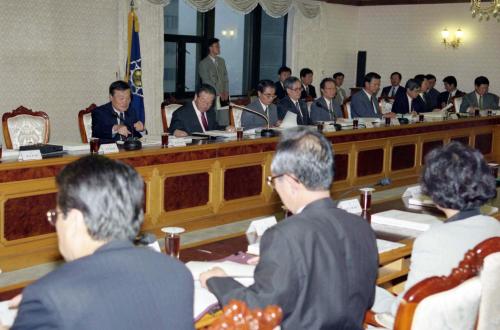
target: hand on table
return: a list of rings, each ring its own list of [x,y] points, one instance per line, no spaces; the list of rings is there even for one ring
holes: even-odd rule
[[[139,121],[135,123],[134,126],[135,130],[139,131],[137,132],[142,132],[144,129],[144,124],[140,121]]]
[[[206,283],[210,278],[215,277],[227,277],[227,275],[223,269],[219,267],[215,267],[205,272],[201,273],[199,278],[201,285],[203,288],[207,288]]]
[[[177,137],[185,137],[189,135],[185,132],[185,131],[177,129],[174,132],[174,136]]]

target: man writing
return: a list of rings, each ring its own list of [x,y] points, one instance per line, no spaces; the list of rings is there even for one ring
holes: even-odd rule
[[[215,268],[200,275],[201,284],[214,293],[223,305],[231,299],[243,300],[252,308],[276,304],[282,308],[284,317],[281,327],[285,329],[363,329],[364,312],[373,304],[378,265],[378,257],[375,236],[368,223],[361,218],[336,208],[330,194],[334,164],[331,143],[319,133],[304,127],[299,127],[284,131],[271,166],[272,177],[268,177],[268,182],[279,194],[283,203],[294,215],[265,231],[260,243],[261,256],[254,273],[255,284],[247,288],[225,274],[221,268]]]

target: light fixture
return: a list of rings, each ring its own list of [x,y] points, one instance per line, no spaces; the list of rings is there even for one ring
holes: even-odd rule
[[[471,12],[473,17],[478,17],[481,22],[484,18],[487,21],[492,17],[497,19],[498,22],[500,22],[500,0],[483,1],[479,0],[471,0]],[[483,2],[488,2],[484,5]]]
[[[444,28],[441,32],[442,39],[442,43],[443,43],[445,47],[451,47],[455,49],[459,47],[463,40],[463,32],[460,28],[456,30],[456,31],[453,37],[450,37],[450,33],[447,28]]]
[[[236,30],[232,29],[228,29],[226,30],[222,30],[221,32],[222,36],[229,38],[234,38],[236,35]]]

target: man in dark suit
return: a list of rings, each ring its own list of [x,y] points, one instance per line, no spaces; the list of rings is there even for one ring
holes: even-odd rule
[[[427,74],[426,77],[429,87],[427,93],[429,97],[432,109],[435,109],[439,107],[438,98],[440,93],[436,88],[435,90],[436,78],[433,74]]]
[[[253,102],[247,106],[248,109],[253,110],[267,117],[268,118],[270,127],[279,126],[280,122],[278,119],[277,109],[273,102],[276,96],[275,93],[274,83],[270,80],[260,80],[257,86],[258,98]],[[246,130],[256,128],[267,127],[267,123],[265,119],[258,115],[244,110],[241,115],[241,126]]]
[[[58,188],[57,207],[47,213],[48,220],[56,229],[60,253],[68,262],[24,289],[19,310],[12,329],[167,329],[193,329],[193,279],[186,267],[177,260],[145,248],[134,247],[132,241],[136,236],[143,222],[144,182],[140,175],[129,165],[100,156],[86,156],[66,166],[56,178]]]
[[[134,109],[130,108],[131,96],[130,86],[125,81],[114,81],[109,88],[109,98],[110,102],[94,109],[91,114],[92,118],[92,136],[104,140],[101,142],[111,142],[124,139],[130,136],[138,137],[142,136],[140,132],[144,131],[144,124],[138,120]]]
[[[445,92],[440,93],[438,97],[438,107],[443,108],[453,101],[453,97],[462,97],[466,94],[465,93],[457,89],[458,83],[457,84],[457,79],[453,76],[448,76],[443,79],[444,89],[445,87]],[[460,109],[456,109],[457,112]]]
[[[413,106],[416,107],[421,110],[420,113],[423,112],[431,112],[435,109],[432,106],[432,102],[428,93],[427,93],[429,89],[429,84],[427,79],[425,75],[421,74],[417,74],[414,79],[418,81],[420,85],[420,93],[418,97],[413,101]]]
[[[364,78],[364,88],[360,91],[355,94],[351,97],[351,118],[373,118],[388,117],[392,118],[396,115],[392,112],[382,115],[379,110],[378,102],[376,96],[380,86],[380,75],[371,71],[370,73],[366,74]]]
[[[405,93],[405,88],[400,85],[402,77],[400,73],[398,72],[393,72],[390,77],[391,85],[383,88],[381,94],[382,97],[386,97],[395,99],[399,93],[399,95],[404,95]]]
[[[216,92],[214,88],[210,85],[202,84],[196,91],[194,100],[175,111],[172,116],[171,124],[169,128],[170,133],[177,137],[182,137],[187,136],[192,133],[201,133],[212,130],[222,130],[225,128],[217,124],[215,111],[213,105]],[[233,128],[228,125],[227,130],[233,130]]]
[[[277,105],[278,109],[278,119],[281,120],[285,117],[287,112],[290,111],[297,115],[297,125],[312,125],[306,103],[302,100],[300,98],[302,87],[300,80],[296,77],[292,76],[285,80],[284,85],[288,95],[284,98],[279,101]]]
[[[317,97],[316,94],[315,88],[312,84],[313,78],[313,72],[311,69],[307,68],[303,68],[300,72],[300,77],[302,85],[301,99],[306,100],[306,101],[313,100]]]
[[[280,100],[287,96],[286,89],[285,91],[284,85],[284,81],[288,78],[290,77],[292,72],[290,68],[286,66],[283,66],[278,70],[279,80],[275,82],[276,95],[278,99],[279,100]]]
[[[405,87],[406,92],[403,95],[399,94],[396,97],[392,108],[392,112],[400,114],[407,114],[425,112],[425,108],[423,108],[421,103],[415,101],[416,98],[419,97],[420,91],[420,82],[415,79],[409,79],[406,84]]]
[[[343,118],[343,114],[340,106],[335,99],[337,91],[334,79],[330,78],[324,78],[320,84],[320,88],[322,96],[314,101],[311,106],[311,111],[310,115],[312,123],[316,123],[322,121],[333,121],[339,118]]]
[[[499,109],[499,98],[496,94],[489,93],[489,81],[487,77],[481,76],[475,79],[474,83],[475,87],[474,91],[464,96],[462,103],[460,107],[460,112],[465,113],[465,112],[474,113],[475,109],[483,110],[490,109],[495,110]]]
[[[254,273],[255,283],[247,288],[225,274],[221,268],[215,268],[199,275],[201,283],[217,296],[220,303],[225,304],[231,299],[243,300],[252,308],[276,304],[283,309],[282,329],[363,329],[363,321],[366,310],[373,304],[378,267],[378,255],[375,236],[368,223],[360,217],[337,208],[330,195],[334,164],[331,143],[322,134],[304,127],[298,127],[286,131],[277,147],[271,167],[272,176],[267,181],[277,192],[286,206],[294,215],[267,230],[260,240],[260,257]]]

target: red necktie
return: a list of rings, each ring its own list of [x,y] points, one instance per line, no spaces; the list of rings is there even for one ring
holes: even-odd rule
[[[201,120],[205,131],[208,131],[208,122],[206,117],[206,113],[204,111],[201,115]]]

